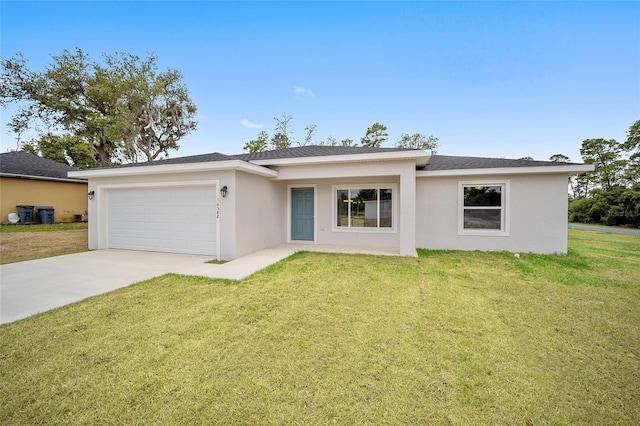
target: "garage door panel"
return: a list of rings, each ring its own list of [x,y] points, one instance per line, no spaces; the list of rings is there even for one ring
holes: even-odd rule
[[[217,192],[215,186],[199,187],[148,188],[112,189],[108,195],[108,244],[110,248],[215,255],[217,250],[216,201]]]

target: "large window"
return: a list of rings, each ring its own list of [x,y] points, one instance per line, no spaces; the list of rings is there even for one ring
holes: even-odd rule
[[[461,210],[459,219],[460,223],[459,230],[464,234],[482,233],[487,234],[505,235],[507,232],[506,196],[507,188],[507,183],[475,184],[462,183],[460,189],[461,201],[460,199]]]
[[[340,229],[359,228],[388,229],[393,227],[393,201],[392,196],[393,190],[389,187],[338,187],[335,189],[336,199],[336,219],[335,226]]]

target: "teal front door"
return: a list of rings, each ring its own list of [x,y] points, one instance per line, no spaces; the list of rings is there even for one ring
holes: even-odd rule
[[[291,188],[291,240],[297,240],[314,241],[314,188]]]

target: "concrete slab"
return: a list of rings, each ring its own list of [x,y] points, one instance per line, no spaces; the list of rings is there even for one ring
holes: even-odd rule
[[[206,264],[212,256],[206,256],[119,250],[101,250],[4,265],[0,265],[0,324],[12,322],[42,312],[82,300],[89,297],[105,293],[148,279],[168,273],[174,273],[236,280],[240,280],[260,270],[293,254],[297,250],[277,248],[258,252],[223,264]]]

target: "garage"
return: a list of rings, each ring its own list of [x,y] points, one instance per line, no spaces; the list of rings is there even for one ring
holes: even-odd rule
[[[217,192],[215,186],[111,188],[107,193],[107,244],[109,248],[135,250],[207,255],[217,256],[217,213],[216,204]]]

